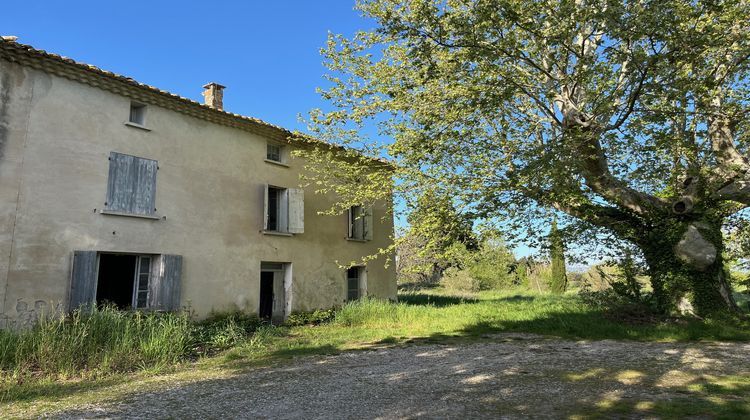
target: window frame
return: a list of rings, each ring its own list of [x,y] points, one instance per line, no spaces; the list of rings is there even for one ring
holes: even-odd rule
[[[285,164],[284,151],[284,145],[278,143],[270,142],[266,142],[266,153],[265,160],[272,163]],[[276,153],[272,156],[270,148],[276,148]]]
[[[355,205],[348,208],[347,213],[347,222],[348,226],[347,235],[347,240],[358,242],[366,242],[372,240],[373,219],[371,206]]]
[[[304,233],[304,191],[299,188],[290,188],[277,186],[269,184],[265,184],[263,194],[264,207],[262,216],[263,218],[262,233],[273,235],[290,236]]]
[[[147,109],[148,109],[147,105],[139,102],[131,101],[130,104],[129,111],[128,120],[127,124],[136,126],[140,128],[145,128],[146,126]]]

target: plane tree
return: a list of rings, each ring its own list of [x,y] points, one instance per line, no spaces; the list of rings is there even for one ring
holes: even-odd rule
[[[393,162],[392,174],[374,172],[368,160],[354,155],[336,164],[326,149],[312,148],[304,153],[310,160],[308,178],[324,191],[338,191],[347,203],[382,198],[394,191],[407,199],[426,187],[447,194],[474,216],[486,220],[510,220],[515,229],[532,225],[540,209],[553,209],[575,220],[580,231],[625,242],[638,249],[646,263],[660,309],[667,311],[687,297],[699,314],[736,310],[722,259],[722,224],[750,205],[750,164],[748,160],[748,86],[750,63],[750,5],[749,1],[619,0],[362,0],[356,5],[372,28],[349,37],[332,34],[322,50],[330,84],[320,92],[331,107],[311,112],[312,134],[334,144],[352,147],[368,157],[386,157]]]

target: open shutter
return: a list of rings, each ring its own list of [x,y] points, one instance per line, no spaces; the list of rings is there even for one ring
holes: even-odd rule
[[[288,232],[298,234],[304,232],[304,190],[297,188],[288,188]]]
[[[137,214],[151,215],[155,213],[156,178],[158,165],[158,162],[154,160],[141,158],[135,158],[134,163],[133,191],[133,196],[131,212]]]
[[[172,311],[180,309],[181,275],[182,277],[182,255],[160,255],[159,263],[155,265],[150,286],[149,308],[157,310]]]
[[[282,232],[289,232],[289,189],[280,189],[275,191],[279,192],[278,193],[277,200],[278,205],[277,220],[277,231]]]
[[[71,278],[71,288],[68,308],[72,311],[80,307],[87,308],[95,303],[96,296],[97,274],[98,269],[97,262],[97,251],[74,251]]]
[[[363,224],[364,234],[363,236],[365,240],[372,240],[373,238],[372,232],[373,228],[373,214],[372,207],[363,208],[364,216]]]
[[[264,230],[268,230],[269,198],[269,185],[265,184],[263,187],[263,221],[262,225]]]

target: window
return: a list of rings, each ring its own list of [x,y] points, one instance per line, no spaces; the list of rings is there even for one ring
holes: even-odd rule
[[[278,162],[282,162],[282,151],[283,147],[280,145],[271,143],[267,143],[267,152],[266,159],[271,161]]]
[[[130,107],[129,122],[135,124],[142,126],[145,126],[146,109],[146,105],[133,102],[131,102]]]
[[[109,161],[109,172],[105,212],[112,212],[133,215],[154,216],[156,212],[155,204],[156,184],[156,177],[158,166],[157,161],[114,152],[110,152]]]
[[[71,310],[81,307],[89,308],[94,305],[112,305],[120,309],[141,309],[174,310],[179,309],[182,262],[182,257],[178,255],[146,255],[120,254],[92,251],[74,251],[69,307]]]
[[[149,282],[151,274],[151,256],[140,256],[137,260],[137,266],[136,275],[134,283],[132,305],[133,308],[146,308],[148,304],[149,290]]]
[[[273,186],[265,185],[264,190],[264,231],[296,234],[304,232],[304,193],[302,189],[277,187]]]
[[[363,241],[368,240],[372,240],[372,208],[357,205],[359,206],[351,206],[348,212],[348,239],[359,240]]]
[[[356,300],[365,295],[364,267],[358,266],[347,269],[347,301],[351,301]]]

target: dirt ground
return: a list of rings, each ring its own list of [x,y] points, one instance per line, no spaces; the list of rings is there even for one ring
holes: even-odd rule
[[[302,357],[270,367],[237,369],[218,377],[164,383],[158,390],[130,394],[123,399],[47,414],[55,418],[352,418],[432,418],[609,417],[628,418],[676,416],[712,417],[713,410],[726,410],[728,405],[750,407],[747,377],[750,373],[750,343],[649,343],[613,341],[568,341],[525,334],[502,334],[473,343],[413,345],[366,351],[348,352],[333,356]]]

